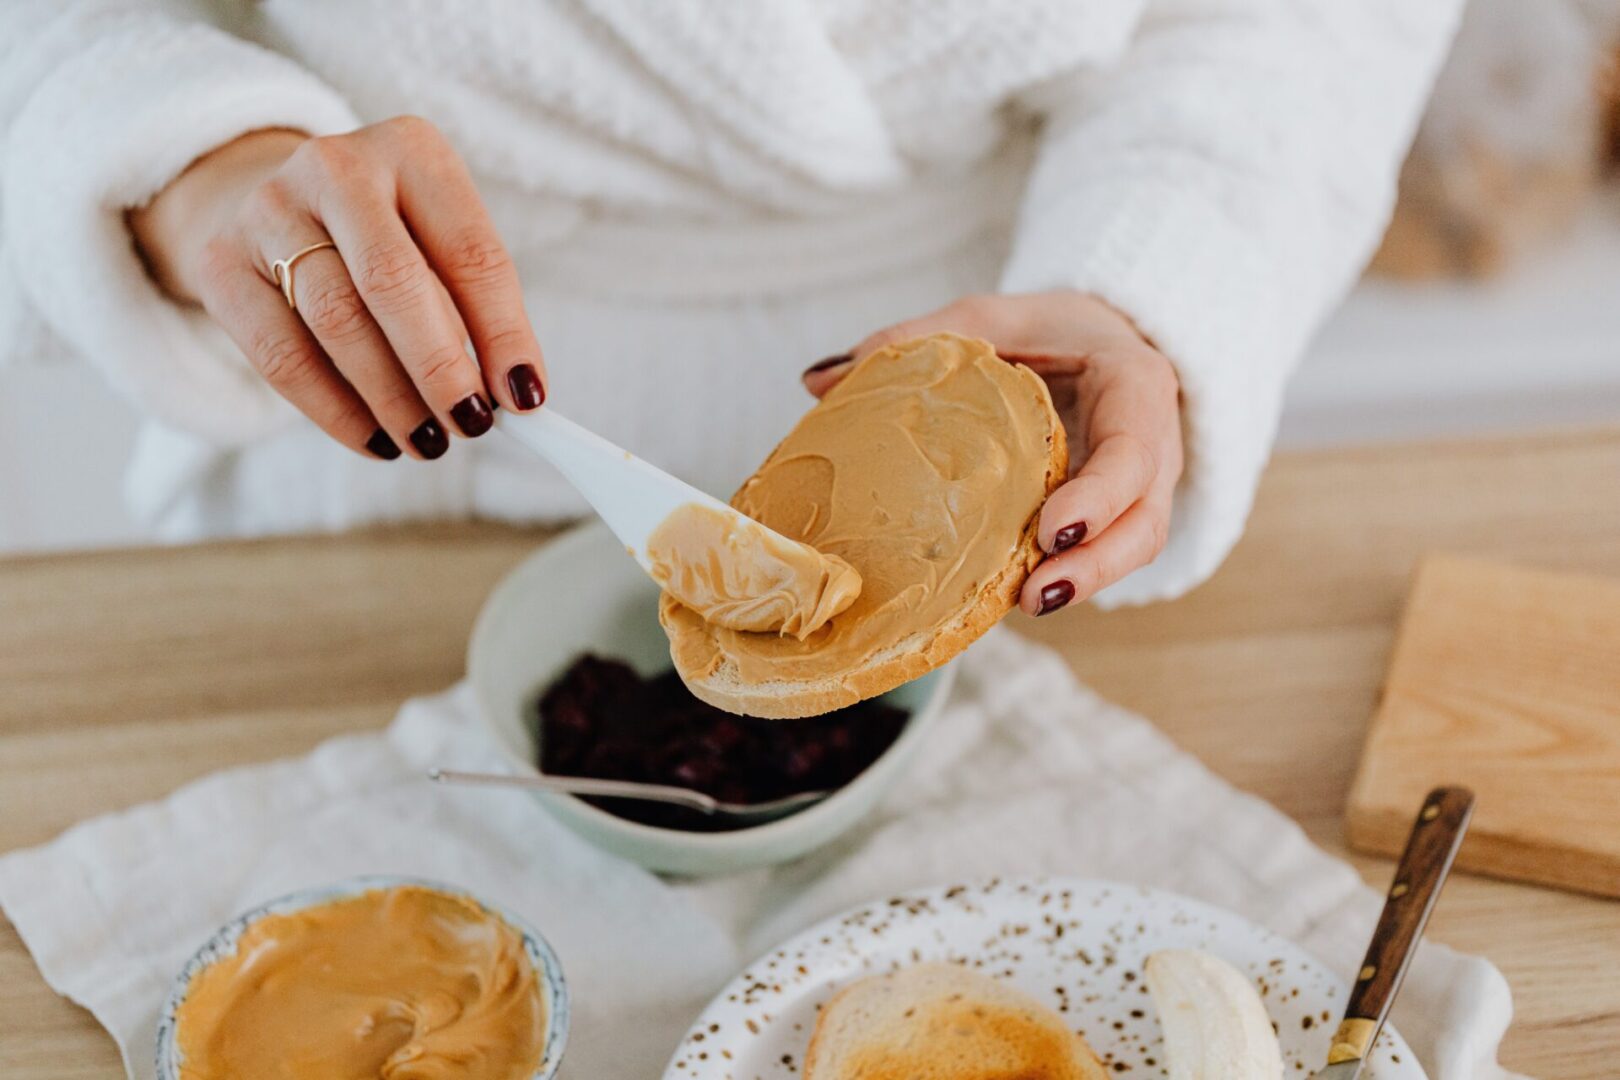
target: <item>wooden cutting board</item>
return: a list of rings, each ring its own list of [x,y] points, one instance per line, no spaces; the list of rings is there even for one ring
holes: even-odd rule
[[[1347,841],[1355,849],[1378,854],[1399,855],[1413,811],[1429,789],[1443,783],[1473,788],[1478,800],[1472,827],[1456,865],[1485,874],[1620,897],[1620,581],[1527,569],[1468,558],[1437,554],[1419,567],[1347,809]]]

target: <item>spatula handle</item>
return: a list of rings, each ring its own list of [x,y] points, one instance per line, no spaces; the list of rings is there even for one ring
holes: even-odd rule
[[[645,570],[652,571],[646,551],[647,538],[678,505],[696,504],[725,513],[733,513],[726,505],[568,419],[549,406],[529,413],[499,412],[495,426],[550,462],[577,489]]]
[[[1371,942],[1350,993],[1344,1020],[1334,1037],[1328,1059],[1329,1065],[1365,1058],[1387,1016],[1468,827],[1475,801],[1472,792],[1462,787],[1441,787],[1429,792],[1410,833]]]

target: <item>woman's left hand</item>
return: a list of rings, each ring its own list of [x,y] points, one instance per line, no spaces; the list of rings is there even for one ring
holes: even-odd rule
[[[1157,557],[1168,537],[1174,491],[1184,465],[1178,382],[1173,366],[1122,314],[1090,294],[1065,290],[1037,294],[969,296],[927,315],[878,331],[850,352],[821,361],[803,374],[807,389],[820,398],[848,372],[853,362],[886,345],[942,331],[987,339],[1004,359],[1026,364],[1046,381],[1069,437],[1072,477],[1048,498],[1041,512],[1037,537],[1046,556],[1024,584],[1019,606],[1031,615],[1044,615],[1090,596]]]

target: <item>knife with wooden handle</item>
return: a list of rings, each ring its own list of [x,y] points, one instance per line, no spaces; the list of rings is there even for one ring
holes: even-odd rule
[[[1474,808],[1473,792],[1461,787],[1440,787],[1430,792],[1411,830],[1371,942],[1350,993],[1343,1020],[1332,1039],[1326,1068],[1313,1075],[1312,1080],[1353,1080],[1358,1076],[1390,1009],[1422,933],[1465,834]]]

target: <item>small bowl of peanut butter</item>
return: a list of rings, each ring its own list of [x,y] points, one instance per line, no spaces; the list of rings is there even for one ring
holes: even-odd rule
[[[275,899],[236,917],[200,948],[181,972],[159,1018],[156,1071],[160,1080],[221,1080],[244,1077],[321,1077],[325,1080],[450,1076],[471,1080],[551,1080],[561,1062],[569,1023],[568,993],[559,962],[545,938],[514,915],[451,886],[400,877],[361,877]]]

